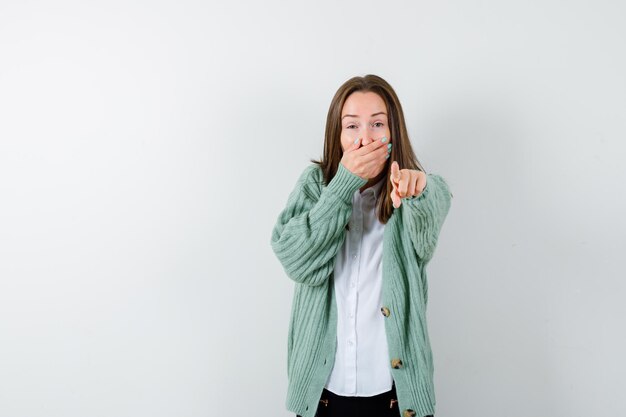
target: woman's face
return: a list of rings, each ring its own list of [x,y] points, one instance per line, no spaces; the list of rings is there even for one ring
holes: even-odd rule
[[[388,122],[386,105],[382,98],[377,94],[372,92],[362,92],[358,91],[351,94],[346,100],[343,107],[341,115],[341,146],[343,151],[351,145],[357,138],[361,140],[361,146],[366,145],[385,136],[389,139],[387,143],[392,143]]]

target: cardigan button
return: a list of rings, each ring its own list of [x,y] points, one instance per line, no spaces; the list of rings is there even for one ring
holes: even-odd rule
[[[381,311],[383,315],[383,316],[388,317],[389,317],[390,313],[390,311],[387,307],[383,307],[382,306]]]
[[[414,410],[410,409],[406,409],[405,411],[404,409],[403,416],[406,417],[413,417],[417,414],[416,413]]]
[[[391,365],[394,369],[398,369],[402,367],[403,365],[402,361],[400,359],[396,358],[395,358],[391,360]]]

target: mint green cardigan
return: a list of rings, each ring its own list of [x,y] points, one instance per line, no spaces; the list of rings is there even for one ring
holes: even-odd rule
[[[345,228],[351,216],[353,193],[368,181],[351,172],[340,163],[336,174],[326,186],[321,169],[315,163],[305,168],[288,198],[286,206],[279,215],[271,234],[271,246],[289,278],[295,282],[288,336],[287,364],[288,386],[286,405],[287,409],[304,417],[314,417],[319,400],[333,366],[336,347],[336,325],[337,317],[333,278],[335,258],[345,239]],[[395,382],[401,417],[419,417],[435,413],[435,397],[433,379],[433,362],[427,326],[426,312],[428,297],[426,266],[433,255],[441,228],[450,207],[452,194],[445,180],[437,174],[427,174],[427,185],[419,195],[403,199],[400,207],[395,209],[385,226],[383,241],[382,274],[383,283],[381,313],[385,316],[385,328],[389,353],[390,371]]]

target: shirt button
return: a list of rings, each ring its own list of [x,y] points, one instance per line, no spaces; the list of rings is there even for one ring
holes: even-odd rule
[[[350,313],[350,318],[353,318],[354,316],[354,314],[352,313]]]
[[[410,409],[406,409],[405,411],[404,409],[403,417],[413,417],[417,414],[416,413],[414,410]]]
[[[353,280],[351,283],[351,287],[355,287],[355,283]]]
[[[395,369],[398,369],[402,367],[403,365],[401,360],[397,358],[393,358],[391,362],[391,366]]]
[[[386,307],[382,307],[381,310],[382,314],[386,317],[389,317],[390,313],[390,310]]]
[[[354,343],[350,340],[349,339],[348,343],[351,347],[353,344]]]

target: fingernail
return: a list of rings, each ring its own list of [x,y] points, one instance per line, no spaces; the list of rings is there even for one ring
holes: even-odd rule
[[[355,138],[354,144],[357,144],[359,142],[359,138],[357,138],[356,140]]]
[[[391,150],[392,145],[390,142],[387,146],[389,150],[390,148]]]
[[[388,140],[386,139],[388,138],[384,137],[380,140],[384,143]]]
[[[389,152],[386,156],[386,160],[387,159],[390,157],[390,153]]]

